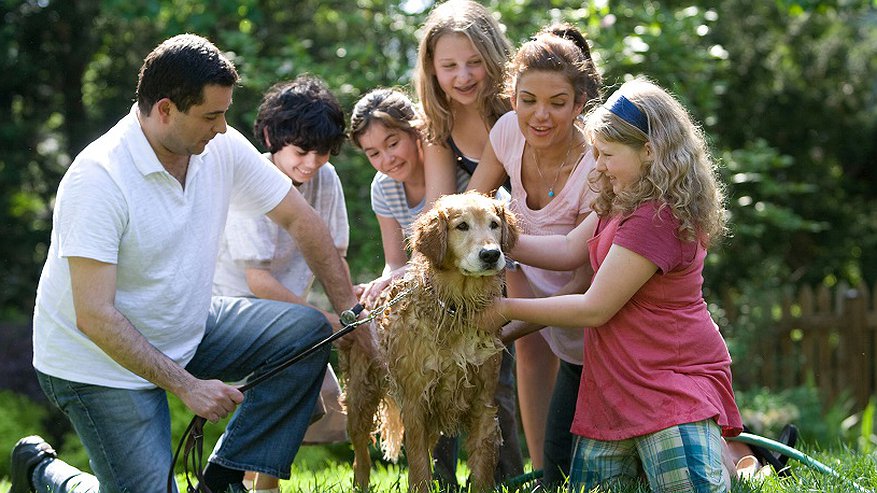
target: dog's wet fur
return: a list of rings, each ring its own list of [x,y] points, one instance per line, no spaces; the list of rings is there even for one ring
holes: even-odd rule
[[[430,454],[441,434],[453,436],[467,430],[466,446],[472,491],[485,491],[494,487],[494,473],[501,437],[496,418],[495,390],[504,347],[496,327],[484,328],[476,325],[477,315],[502,294],[505,257],[518,238],[518,226],[505,203],[473,192],[442,197],[415,222],[411,243],[413,254],[407,274],[383,291],[377,306],[381,307],[402,293],[408,293],[377,317],[373,329],[377,358],[369,361],[362,351],[352,350],[342,355],[342,367],[346,377],[344,400],[348,415],[348,431],[355,451],[354,474],[355,486],[367,491],[371,465],[368,448],[376,432],[380,432],[381,446],[387,459],[396,460],[404,442],[409,468],[409,491],[427,491],[432,478]]]

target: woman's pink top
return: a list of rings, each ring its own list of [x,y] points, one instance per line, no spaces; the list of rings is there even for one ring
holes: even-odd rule
[[[679,223],[667,207],[656,217],[656,203],[646,203],[628,217],[601,218],[595,235],[587,244],[592,266],[597,273],[613,244],[621,246],[652,261],[659,269],[607,323],[599,327],[585,329],[584,366],[572,430],[576,434],[599,440],[621,440],[655,432],[675,425],[712,419],[717,422],[725,436],[735,436],[742,430],[742,422],[732,391],[731,360],[727,347],[709,313],[702,295],[702,271],[707,250],[699,243],[680,240],[675,233]]]
[[[521,180],[522,159],[526,141],[519,128],[516,112],[508,112],[499,119],[491,131],[490,137],[495,153],[511,180],[512,199],[509,206],[515,214],[523,233],[531,235],[564,235],[575,227],[577,218],[582,214],[590,212],[590,203],[595,196],[588,186],[588,175],[595,165],[593,154],[590,147],[586,148],[564,186],[546,206],[537,210],[527,207],[527,195]],[[546,327],[539,332],[557,356],[566,362],[582,365],[582,351],[583,331],[566,328]],[[522,264],[521,268],[536,297],[552,296],[572,279],[574,273],[545,270]]]

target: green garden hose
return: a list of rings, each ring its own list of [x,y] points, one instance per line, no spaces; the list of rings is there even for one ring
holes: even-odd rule
[[[512,491],[522,486],[542,477],[544,472],[540,469],[517,476],[510,478],[502,483],[502,486],[506,486],[508,488]]]
[[[811,468],[823,473],[837,478],[850,484],[857,491],[863,493],[874,493],[870,490],[867,490],[850,479],[843,476],[833,469],[821,462],[801,452],[782,443],[763,437],[749,433],[744,432],[735,437],[728,437],[725,439],[758,446],[776,452],[794,459]]]

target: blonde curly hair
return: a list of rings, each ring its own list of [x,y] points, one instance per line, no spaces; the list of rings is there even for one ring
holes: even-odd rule
[[[638,150],[650,143],[653,159],[642,164],[641,180],[616,195],[607,177],[595,168],[590,177],[591,186],[599,194],[591,207],[600,215],[629,214],[645,202],[656,201],[661,209],[668,207],[680,223],[678,234],[685,241],[699,241],[706,246],[727,233],[724,188],[717,176],[717,167],[709,151],[703,131],[693,120],[686,109],[668,92],[646,78],[637,78],[622,84],[609,101],[622,95],[645,115],[648,123],[647,132],[609,110],[605,105],[593,108],[587,115],[585,130],[591,141],[597,138],[626,145]]]

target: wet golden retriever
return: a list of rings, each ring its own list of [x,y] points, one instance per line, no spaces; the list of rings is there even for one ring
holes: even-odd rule
[[[480,328],[475,322],[480,311],[502,293],[505,252],[517,241],[518,230],[515,220],[504,203],[476,193],[443,196],[416,221],[411,241],[413,254],[407,274],[384,290],[377,306],[382,307],[391,300],[398,300],[377,317],[374,329],[377,359],[368,361],[356,350],[341,357],[347,376],[345,399],[348,416],[348,432],[355,451],[354,472],[355,485],[365,491],[368,487],[371,463],[367,447],[376,432],[380,432],[382,448],[387,459],[397,460],[403,440],[409,467],[409,491],[426,491],[431,480],[431,452],[441,434],[454,435],[465,429],[468,433],[465,445],[469,454],[470,484],[474,492],[493,488],[494,473],[501,436],[497,422],[494,398],[503,347],[497,328]]]

